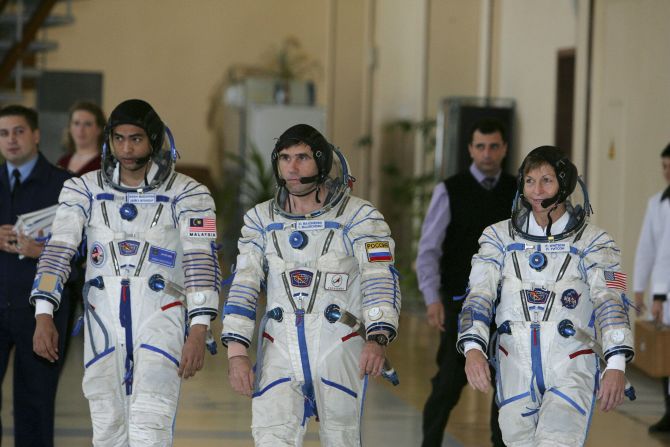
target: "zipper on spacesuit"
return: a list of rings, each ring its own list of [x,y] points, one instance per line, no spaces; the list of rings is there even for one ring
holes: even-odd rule
[[[304,396],[304,413],[301,426],[304,426],[306,422],[311,416],[315,416],[318,421],[318,415],[317,404],[315,398],[311,371],[305,334],[304,317],[305,311],[300,309],[295,312],[296,318],[295,325],[297,329],[298,340],[298,344],[303,372],[304,383],[301,388]]]
[[[298,309],[294,300],[293,299],[288,281],[287,277],[286,276],[286,272],[282,272],[282,278],[286,293],[287,293],[287,297],[294,311],[294,313]]]
[[[544,395],[545,391],[545,387],[543,373],[541,350],[541,345],[540,322],[535,322],[531,324],[531,364],[532,370],[540,395]]]
[[[125,384],[126,391],[126,395],[132,394],[133,374],[134,359],[133,350],[132,323],[131,305],[130,284],[129,279],[125,278],[121,280],[121,295],[119,305],[119,317],[121,326],[125,329],[125,344],[126,348],[125,371],[123,383]]]
[[[524,290],[520,290],[520,295],[522,307],[526,321],[530,321],[530,315],[525,295]],[[516,275],[519,281],[522,281],[520,270],[517,257],[515,252],[513,252],[512,257]]]
[[[317,271],[313,288],[312,289],[312,295],[309,303],[307,309],[307,313],[311,313],[316,300],[316,298],[319,288],[320,280],[322,275],[321,271]],[[325,241],[321,252],[321,256],[325,255],[328,251],[332,240],[334,235],[334,230],[331,229]]]

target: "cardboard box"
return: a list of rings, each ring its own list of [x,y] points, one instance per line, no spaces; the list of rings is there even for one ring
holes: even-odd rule
[[[656,378],[670,376],[670,327],[664,326],[657,328],[653,322],[637,320],[635,324],[635,357],[632,363],[649,376]]]

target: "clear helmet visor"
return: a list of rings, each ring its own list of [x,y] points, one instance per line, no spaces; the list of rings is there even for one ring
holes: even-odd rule
[[[112,135],[108,135],[103,145],[102,158],[102,175],[105,182],[115,189],[124,192],[146,192],[154,189],[160,186],[168,177],[172,171],[175,163],[178,157],[178,154],[171,131],[165,126],[165,134],[162,140],[162,147],[158,150],[153,150],[148,159],[146,164],[145,175],[145,180],[140,186],[134,187],[123,185],[120,180],[119,170],[120,168],[118,159],[115,157],[114,142]]]
[[[537,229],[537,225],[534,225],[535,220],[532,214],[532,206],[522,194],[517,193],[513,203],[511,222],[515,233],[525,239],[537,242],[545,242],[562,240],[575,234],[582,229],[587,222],[592,211],[586,187],[582,179],[578,177],[576,187],[564,202],[549,206],[547,210],[557,206],[558,210],[565,209],[564,215],[554,219],[549,230],[549,234],[539,235]]]
[[[338,148],[333,147],[333,161],[329,172],[318,191],[318,199],[322,203],[322,207],[306,215],[293,212],[291,208],[291,196],[285,187],[278,187],[274,200],[274,207],[277,213],[289,218],[312,218],[317,217],[325,213],[341,202],[342,199],[349,194],[355,180],[354,176],[351,176],[347,160]],[[317,185],[315,182],[314,187],[316,192]]]

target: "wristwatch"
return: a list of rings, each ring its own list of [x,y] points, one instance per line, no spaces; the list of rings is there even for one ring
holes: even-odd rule
[[[368,342],[369,341],[373,341],[380,345],[381,346],[387,346],[389,342],[389,340],[387,336],[383,334],[375,334],[367,337]]]

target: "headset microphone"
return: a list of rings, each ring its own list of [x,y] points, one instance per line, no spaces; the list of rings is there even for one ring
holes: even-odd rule
[[[147,164],[151,159],[151,154],[144,157],[138,158],[135,159],[136,164],[140,166],[143,166]]]
[[[557,202],[558,198],[558,194],[550,198],[542,200],[541,205],[545,209]]]
[[[299,179],[301,184],[308,184],[312,183],[317,182],[320,176],[318,175],[319,174],[308,177],[302,177]]]

